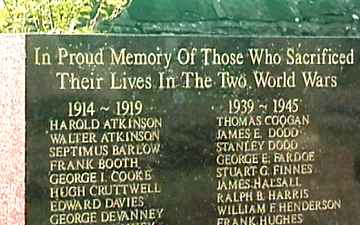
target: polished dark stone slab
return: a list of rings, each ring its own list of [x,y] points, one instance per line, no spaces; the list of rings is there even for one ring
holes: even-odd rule
[[[309,123],[288,124],[284,127],[296,128],[302,132],[291,140],[297,140],[298,148],[290,152],[314,152],[315,161],[294,163],[278,163],[282,165],[311,164],[311,173],[299,176],[301,184],[297,184],[290,175],[273,177],[287,179],[291,187],[270,187],[284,194],[286,190],[307,189],[309,197],[294,197],[296,202],[325,200],[341,202],[341,208],[336,210],[293,212],[284,214],[303,214],[303,219],[295,218],[292,224],[317,225],[339,224],[344,225],[357,225],[359,218],[359,187],[360,155],[358,151],[360,123],[359,93],[359,40],[342,38],[270,38],[203,36],[112,36],[102,35],[94,36],[28,35],[27,40],[27,58],[26,67],[27,101],[26,111],[27,133],[27,225],[50,224],[49,219],[55,213],[50,210],[50,187],[60,187],[49,183],[49,177],[60,172],[50,169],[55,165],[50,163],[52,151],[51,134],[62,133],[67,136],[75,132],[96,134],[97,143],[84,143],[83,146],[123,145],[125,141],[121,138],[109,143],[101,143],[98,138],[106,133],[106,129],[96,129],[96,120],[102,122],[112,118],[130,118],[115,114],[117,101],[142,101],[141,117],[161,120],[159,141],[153,141],[161,146],[159,153],[148,156],[139,156],[139,167],[152,170],[152,193],[142,195],[144,206],[131,207],[135,209],[154,209],[158,216],[150,221],[159,224],[194,224],[204,225],[222,223],[218,218],[219,193],[226,194],[225,190],[218,190],[220,181],[230,181],[229,177],[217,178],[219,164],[218,143],[224,141],[219,135],[219,130],[230,130],[232,127],[220,127],[218,118],[228,115],[229,101],[236,99],[254,100],[255,107],[252,111],[234,116],[242,118],[280,114],[301,117],[308,114]],[[333,52],[344,52],[350,65],[326,65],[326,59],[324,65],[288,65],[285,60],[287,51],[293,48],[300,53],[318,53],[320,62],[322,58],[320,49],[329,49]],[[191,49],[216,48],[217,53],[235,53],[233,65],[204,65],[204,59],[198,50],[193,65],[181,65],[176,56],[181,48]],[[278,65],[251,65],[248,51],[255,48],[267,48],[273,53],[277,52],[284,60]],[[134,54],[145,52],[148,61],[155,60],[153,65],[113,65],[112,50],[120,54],[124,48],[129,53],[128,64],[133,64]],[[80,119],[87,120],[87,131],[54,131],[49,128],[50,121]],[[267,125],[263,123],[239,125],[239,129],[248,129],[251,134],[256,128],[263,137],[258,139],[244,136],[236,142],[256,141],[268,143],[271,138],[265,136],[270,128],[285,128],[280,125]],[[262,87],[256,81],[255,71],[269,71],[275,77],[282,77],[277,88]],[[234,81],[246,74],[247,84],[245,88],[222,88],[223,79],[217,72],[230,72]],[[287,108],[282,114],[271,110],[275,99],[298,99],[299,109],[294,112]],[[91,109],[77,117],[69,118],[69,102],[94,103],[95,113],[91,115]],[[313,84],[321,87],[306,87],[303,72],[318,72],[320,81]],[[252,153],[267,153],[273,161],[276,152],[284,153],[277,148],[272,152],[267,145],[261,149],[255,142]],[[166,77],[173,77],[177,87],[161,90],[161,73]],[[183,71],[199,72],[198,83],[185,81],[186,75],[180,76]],[[95,157],[84,157],[96,159],[109,158],[114,160],[122,158],[111,154]],[[97,168],[90,171],[104,172],[106,177],[119,170],[110,169],[102,171]],[[85,54],[94,65],[80,65]],[[268,187],[261,189],[245,188],[243,190],[269,192]],[[127,224],[118,221],[114,222],[98,222],[93,224]],[[80,135],[83,142],[92,142],[91,137]],[[265,215],[256,214],[255,216],[265,216],[282,213],[270,213],[268,208]],[[118,133],[127,129],[120,126],[113,130]],[[74,55],[72,66],[70,53],[79,53],[83,56]],[[79,144],[65,143],[57,146],[75,146]],[[86,195],[79,198],[93,200],[93,196]],[[121,82],[127,82],[127,88],[121,88]],[[257,168],[267,163],[253,163]],[[266,208],[273,201],[265,199]],[[70,154],[65,160],[75,160]],[[244,165],[232,166],[241,170]],[[101,209],[84,211],[105,211]],[[233,219],[240,216],[226,216]],[[112,183],[108,180],[102,184]],[[83,173],[89,170],[78,170]],[[131,197],[124,194],[120,197]],[[75,134],[70,141],[76,139]]]

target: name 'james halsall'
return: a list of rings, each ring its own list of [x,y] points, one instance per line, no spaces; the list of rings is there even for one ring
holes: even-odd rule
[[[65,48],[58,48],[58,65],[105,65],[105,58],[109,58],[109,65],[148,65],[152,66],[156,65],[163,66],[166,70],[170,65],[172,58],[172,53],[148,52],[131,52],[126,48],[122,48],[118,50],[110,47],[105,49],[101,48],[93,52],[88,52],[80,51],[74,52],[69,50]]]

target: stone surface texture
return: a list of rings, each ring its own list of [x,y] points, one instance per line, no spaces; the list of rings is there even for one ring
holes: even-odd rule
[[[360,36],[360,0],[220,0],[183,0],[179,1],[169,0],[134,0],[129,9],[112,22],[102,22],[97,28],[99,33],[148,34],[205,34],[228,35],[305,36]],[[0,35],[0,156],[0,225],[23,225],[24,223],[25,148],[25,40],[24,35]]]
[[[98,31],[108,33],[118,33],[157,34],[167,33],[180,34],[209,34],[232,35],[305,36],[357,36],[360,34],[359,30],[360,20],[360,1],[354,0],[273,0],[269,1],[261,0],[186,0],[179,1],[169,0],[134,0],[129,9],[112,22],[104,22],[98,26]]]
[[[24,35],[0,35],[0,128],[0,213],[0,225],[21,225],[25,224],[25,215],[24,211],[25,205],[25,39]]]

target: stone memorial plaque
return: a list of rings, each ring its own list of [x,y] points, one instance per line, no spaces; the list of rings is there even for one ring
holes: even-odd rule
[[[359,76],[360,40],[356,38],[270,38],[207,36],[192,36],[50,35],[27,35],[26,40],[26,166],[26,185],[27,225],[70,225],[74,224],[115,225],[306,225],[357,225],[360,220],[360,81]]]

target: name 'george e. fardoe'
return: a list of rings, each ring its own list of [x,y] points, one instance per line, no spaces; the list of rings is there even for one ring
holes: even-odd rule
[[[152,66],[157,65],[163,65],[165,69],[169,67],[172,57],[172,53],[148,52],[140,52],[132,53],[134,52],[129,52],[127,48],[122,48],[118,50],[110,47],[108,48],[100,48],[93,52],[88,52],[78,51],[74,52],[69,50],[65,48],[58,48],[58,58],[57,65],[103,65],[107,64],[114,65],[148,65]]]

